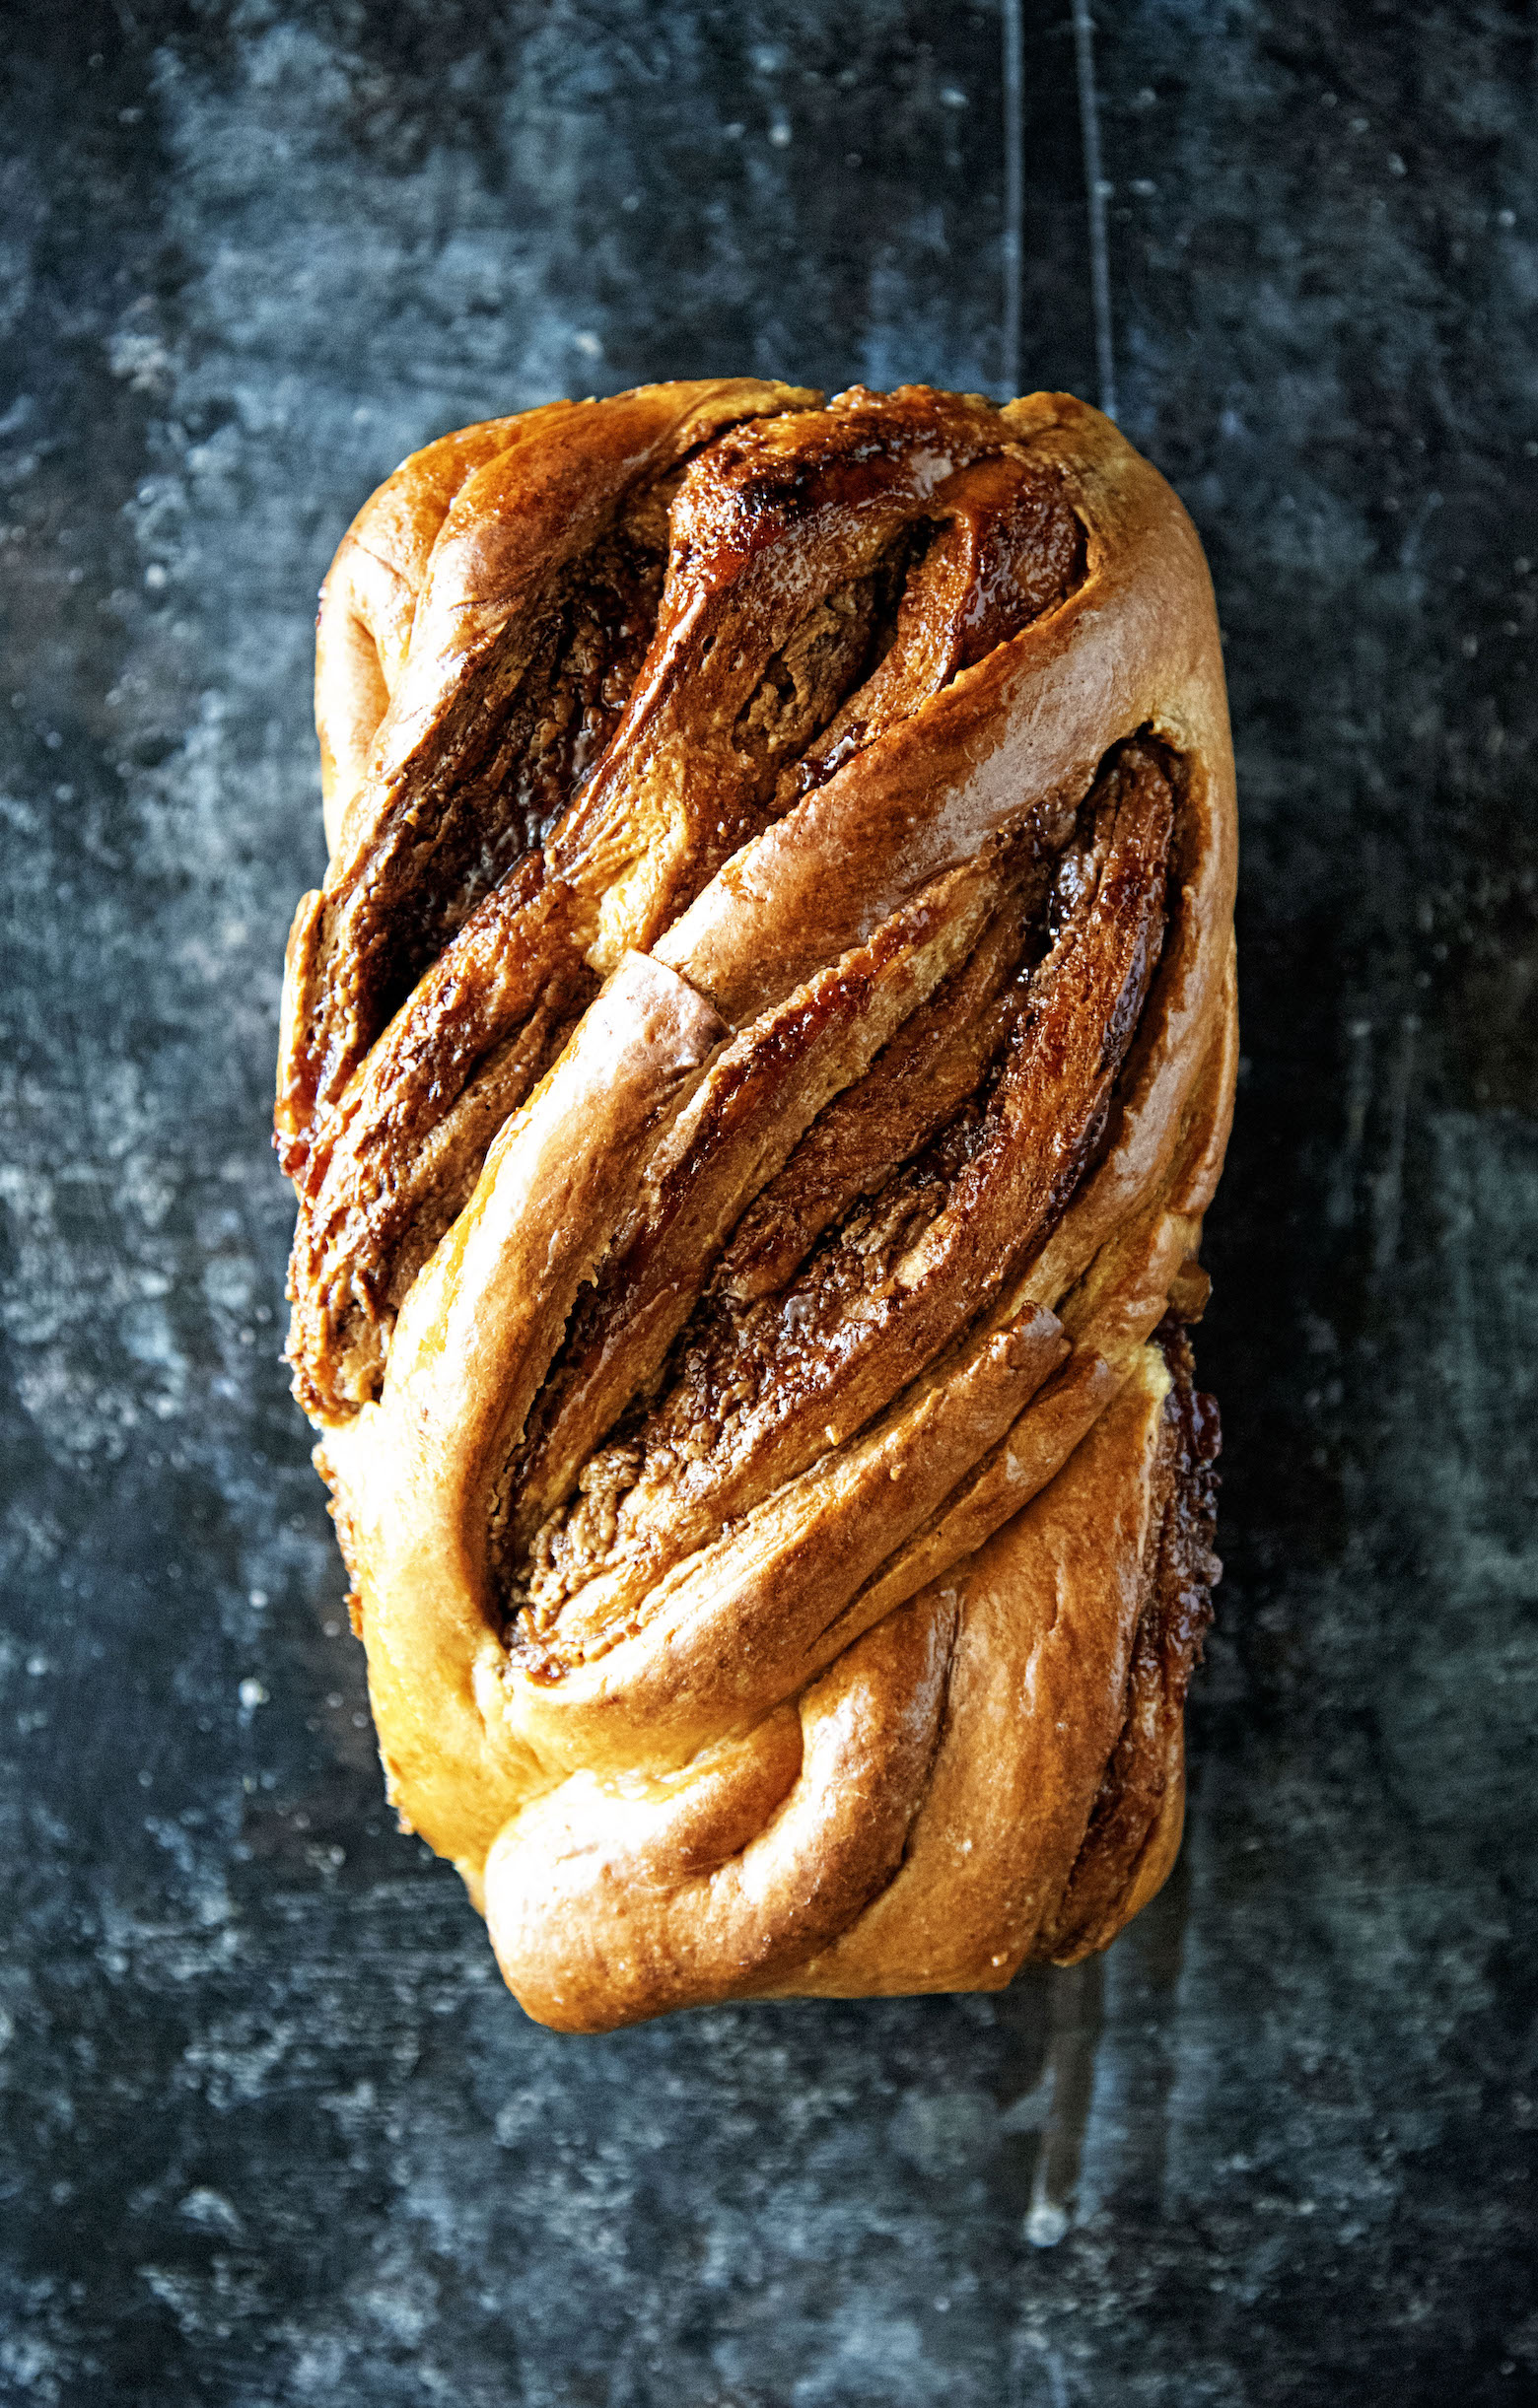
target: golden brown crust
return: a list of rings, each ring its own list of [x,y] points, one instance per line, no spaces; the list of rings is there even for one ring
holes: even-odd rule
[[[292,1349],[353,1573],[391,1796],[484,1902],[503,1970],[532,2014],[589,2030],[730,1995],[998,1987],[1030,1956],[1101,1947],[1162,1880],[1179,1840],[1183,1691],[1207,1608],[1213,1434],[1170,1312],[1200,1309],[1200,1223],[1222,1166],[1234,1079],[1232,779],[1216,625],[1200,546],[1170,490],[1098,414],[1061,395],[991,407],[920,388],[835,400],[744,381],[668,387],[494,422],[418,454],[361,514],[326,584],[317,688],[333,864],[291,939],[278,1127],[301,1196]]]

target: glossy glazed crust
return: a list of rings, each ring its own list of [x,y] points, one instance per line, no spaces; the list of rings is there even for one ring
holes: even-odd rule
[[[522,630],[535,623],[540,595],[611,520],[640,484],[741,417],[775,411],[804,397],[792,388],[746,378],[647,386],[607,403],[561,403],[446,437],[406,462],[368,503],[343,541],[322,589],[316,648],[316,710],[329,861],[324,889],[301,908],[290,942],[279,1076],[278,1130],[291,1171],[302,1164],[304,1132],[316,1096],[338,1093],[366,1055],[384,1018],[357,989],[358,918],[367,921],[394,836],[422,812],[423,794],[459,704],[487,674],[517,668]],[[400,907],[386,892],[380,912]]]
[[[1175,496],[1096,411],[1040,394],[1001,412],[932,396],[946,469],[1001,452],[1066,499],[1084,535],[1073,589],[950,676],[750,837],[661,921],[633,861],[606,867],[584,925],[582,809],[547,844],[601,987],[495,1134],[469,1196],[392,1309],[374,1388],[312,1404],[349,1563],[391,1797],[483,1903],[504,1972],[530,2014],[586,2031],[730,1996],[996,1988],[1028,1957],[1100,1947],[1160,1884],[1179,1842],[1180,1714],[1154,1716],[1137,1773],[1140,1820],[1094,1876],[1092,1928],[1063,1923],[1089,1836],[1113,1828],[1105,1798],[1175,1488],[1177,1399],[1157,1328],[1195,1296],[1201,1222],[1223,1163],[1235,1072],[1232,774],[1216,620],[1202,552]],[[1068,1062],[1102,995],[1136,995],[1122,1055],[1086,1055],[1077,1147],[1019,1255],[958,1270],[943,1252],[962,1196],[902,1258],[899,1302],[952,1282],[951,1317],[875,1409],[832,1407],[822,1451],[696,1510],[683,1483],[622,1498],[641,1535],[552,1607],[540,1649],[509,1612],[497,1537],[569,1495],[625,1399],[649,1393],[746,1205],[804,1163],[803,1136],[975,958],[1020,848],[1054,857],[1101,798],[1101,920],[1031,974],[1036,1055]],[[327,893],[295,926],[280,1124],[302,1155],[335,1136],[399,1035],[370,1028],[325,956],[405,789],[472,664],[516,637],[520,591],[547,573],[555,525],[593,524],[642,459],[679,459],[719,428],[777,411],[782,451],[840,428],[790,388],[742,384],[650,390],[467,431],[409,462],[360,516],[326,584],[316,691],[333,859]],[[657,791],[625,770],[665,700],[667,626],[688,691],[690,617],[664,614],[651,688],[633,701],[589,797],[630,776],[643,818]],[[565,1335],[640,1229],[652,1251],[585,1371]],[[1145,974],[1131,905],[1105,899],[1122,856],[1129,896],[1149,847],[1168,849],[1161,933]],[[313,1030],[343,1027],[332,1124],[315,1117]],[[624,875],[642,903],[604,921]]]

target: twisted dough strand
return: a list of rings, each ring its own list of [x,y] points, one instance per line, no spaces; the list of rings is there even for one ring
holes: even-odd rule
[[[291,1348],[350,1566],[391,1796],[484,1902],[499,1961],[530,2013],[584,2030],[732,1995],[1000,1986],[1028,1954],[1070,1957],[1102,1945],[1162,1880],[1179,1839],[1183,1691],[1209,1611],[1215,1425],[1180,1331],[1206,1292],[1195,1259],[1232,1110],[1234,804],[1217,632],[1201,550],[1174,496],[1099,415],[1061,395],[991,407],[923,388],[837,398],[731,379],[554,407],[447,439],[396,473],[345,540],[323,595],[316,686],[332,864],[290,939],[277,1127],[299,1196]]]

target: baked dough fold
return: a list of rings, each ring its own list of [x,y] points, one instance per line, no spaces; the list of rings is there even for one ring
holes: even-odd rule
[[[1216,1410],[1195,1392],[1186,1326],[1206,1299],[1197,1249],[1226,1141],[1235,1067],[1232,776],[1217,625],[1201,548],[1175,496],[1103,416],[1062,394],[993,406],[921,387],[837,395],[727,378],[541,409],[446,438],[396,471],[348,531],[322,592],[316,693],[330,864],[289,940],[276,1131],[298,1197],[290,1350],[348,1561],[389,1792],[402,1818],[461,1870],[520,2001],[553,2027],[593,2031],[727,1997],[998,1988],[1031,1956],[1068,1961],[1104,1945],[1163,1881],[1180,1839],[1183,1695],[1210,1612]]]

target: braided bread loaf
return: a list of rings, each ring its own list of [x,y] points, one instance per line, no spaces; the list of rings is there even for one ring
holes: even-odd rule
[[[463,1873],[517,1997],[547,2024],[589,2031],[730,1996],[999,1988],[1029,1956],[1068,1961],[1102,1946],[1161,1884],[1179,1842],[1184,1690],[1209,1611],[1216,1413],[1193,1390],[1186,1337],[1207,1289],[1195,1253],[1226,1139],[1234,1067],[1232,779],[1217,627],[1201,548],[1174,495],[1100,414],[1059,394],[994,407],[925,388],[820,397],[774,383],[722,379],[541,409],[450,436],[405,463],[354,522],[322,591],[316,693],[331,865],[289,941],[277,1130],[299,1199],[290,1351],[347,1557],[390,1792],[403,1817]]]

